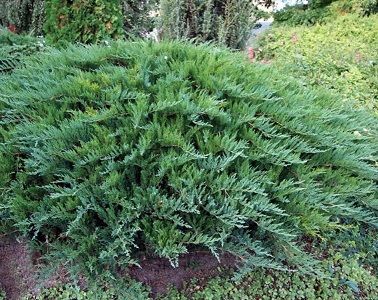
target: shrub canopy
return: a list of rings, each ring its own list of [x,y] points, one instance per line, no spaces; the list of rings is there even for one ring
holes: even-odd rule
[[[102,272],[110,266],[125,266],[135,263],[142,252],[155,253],[176,265],[178,256],[196,247],[208,248],[216,255],[221,251],[228,251],[238,256],[247,270],[251,265],[280,267],[284,261],[311,269],[312,260],[302,254],[300,238],[303,234],[317,235],[338,225],[341,217],[377,225],[377,121],[362,111],[354,112],[331,105],[334,100],[329,94],[304,88],[266,66],[252,65],[241,55],[208,46],[196,46],[175,42],[157,44],[143,42],[119,43],[110,46],[72,47],[66,50],[48,53],[21,69],[1,78],[0,93],[1,124],[0,181],[3,225],[13,225],[47,247],[49,256],[56,262],[67,260],[91,273]]]
[[[30,36],[19,35],[12,33],[6,29],[0,28],[0,74],[5,73],[12,72],[12,70],[18,66],[24,65],[28,57],[36,54],[47,49],[43,41],[43,40]]]

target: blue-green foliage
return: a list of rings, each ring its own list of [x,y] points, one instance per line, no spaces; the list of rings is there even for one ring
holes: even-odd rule
[[[255,266],[272,267],[279,269],[298,267],[304,272],[316,271],[315,260],[303,253],[298,237],[304,234],[318,235],[339,225],[341,217],[377,226],[377,141],[378,123],[368,113],[340,108],[332,103],[337,100],[326,94],[312,92],[267,67],[251,64],[241,55],[208,46],[197,46],[176,42],[155,44],[143,42],[119,43],[110,46],[72,47],[64,51],[54,51],[34,60],[28,67],[1,77],[0,96],[1,125],[0,136],[0,178],[2,222],[4,226],[13,226],[48,248],[47,255],[54,263],[71,262],[71,272],[84,270],[92,274],[99,274],[116,267],[137,264],[140,252],[153,252],[177,265],[179,255],[194,246],[207,248],[216,255],[221,251],[231,252],[241,259],[242,275]]]
[[[17,67],[24,65],[24,61],[27,57],[35,54],[44,50],[45,46],[42,40],[35,38],[31,36],[23,35],[17,35],[11,32],[4,28],[0,28],[0,73],[7,73],[12,71]]]

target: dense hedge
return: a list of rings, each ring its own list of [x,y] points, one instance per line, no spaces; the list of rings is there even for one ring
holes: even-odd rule
[[[303,235],[319,235],[340,225],[340,218],[347,218],[377,226],[377,121],[363,111],[355,112],[333,106],[334,99],[328,95],[303,88],[268,67],[249,64],[243,56],[207,46],[193,46],[186,43],[115,43],[110,47],[72,47],[62,52],[55,51],[36,60],[28,66],[0,79],[1,142],[0,157],[2,225],[15,227],[46,247],[48,256],[54,263],[71,261],[72,271],[85,270],[92,274],[101,273],[114,267],[137,263],[139,254],[153,252],[177,265],[177,256],[196,247],[206,247],[216,255],[221,251],[228,251],[238,256],[245,267],[260,266],[283,268],[284,261],[308,271],[315,271],[312,260],[303,254],[299,237]]]
[[[159,0],[116,0],[108,1],[96,0],[74,1],[40,0],[0,0],[0,26],[9,26],[19,33],[26,32],[36,35],[41,35],[46,34],[52,43],[61,43],[64,41],[89,43],[111,38],[123,37],[123,34],[135,36],[142,36],[154,28],[156,17],[150,12],[158,10]]]

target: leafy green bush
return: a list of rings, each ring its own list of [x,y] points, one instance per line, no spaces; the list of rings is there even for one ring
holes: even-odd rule
[[[355,14],[348,14],[329,21],[325,24],[308,28],[304,26],[298,27],[279,26],[266,34],[260,42],[262,51],[261,58],[267,60],[271,60],[276,67],[285,68],[283,72],[287,72],[301,78],[305,85],[322,86],[335,91],[342,95],[345,101],[350,99],[371,109],[377,110],[378,106],[376,99],[378,99],[378,60],[376,32],[378,25],[378,15],[363,18]]]
[[[71,285],[62,285],[50,288],[44,288],[39,294],[35,295],[29,295],[25,296],[22,300],[82,300],[96,299],[97,300],[118,300],[130,299],[137,300],[144,300],[151,299],[149,296],[148,291],[138,283],[134,282],[129,282],[129,286],[124,286],[121,288],[105,288],[97,286],[98,287],[92,287],[85,290],[79,288],[79,287]]]
[[[329,5],[333,2],[337,1],[339,0],[309,0],[308,7],[311,8],[320,8],[325,7]]]
[[[46,32],[52,42],[56,43],[62,40],[66,41],[90,43],[104,39],[118,37],[122,36],[122,27],[127,35],[142,36],[147,32],[152,31],[155,25],[156,16],[152,16],[151,12],[158,10],[159,0],[124,0],[100,1],[96,0],[74,1],[38,0],[0,0],[0,26],[14,25],[17,33],[26,32],[41,36],[44,32],[45,16],[45,4],[47,4],[47,19]]]
[[[0,300],[6,300],[6,295],[4,291],[0,288]]]
[[[291,26],[304,25],[308,26],[324,22],[331,16],[332,12],[329,5],[337,0],[310,0],[308,4],[299,4],[285,7],[285,8],[274,13],[274,19],[276,22],[286,24]]]
[[[86,43],[94,43],[105,39],[118,38],[123,35],[123,20],[120,0],[72,0],[74,1],[66,0],[62,1],[58,0],[46,0],[46,21],[45,28],[47,40],[53,43],[63,43],[64,41]]]
[[[318,7],[309,9],[307,6],[301,5],[296,6],[292,6],[276,12],[274,14],[274,18],[275,22],[282,23],[292,26],[301,25],[305,25],[307,26],[325,22],[331,14],[329,7]]]
[[[174,0],[161,0],[161,24],[163,37],[170,39],[194,38],[199,41],[210,41],[236,49],[242,49],[250,36],[250,33],[257,18],[257,10],[250,0],[229,0],[225,1],[215,0],[198,1]]]
[[[311,1],[308,5],[298,4],[300,5],[289,6],[284,9],[274,13],[274,19],[277,23],[282,24],[290,25],[290,26],[323,24],[336,18],[341,14],[357,13],[361,16],[368,16],[378,12],[378,0],[321,0],[319,1]]]
[[[367,16],[373,14],[377,14],[378,12],[378,0],[363,0],[358,2],[362,12],[362,15]]]
[[[302,251],[299,237],[304,234],[318,235],[339,225],[339,217],[377,225],[377,121],[363,111],[355,112],[330,104],[338,100],[323,93],[312,92],[267,67],[251,64],[241,55],[211,47],[177,43],[120,42],[108,47],[72,47],[62,52],[55,51],[2,78],[0,100],[2,120],[0,158],[0,187],[2,192],[3,220],[47,247],[47,259],[73,267],[71,271],[84,270],[93,275],[113,271],[113,267],[135,265],[141,252],[154,253],[169,260],[177,266],[178,256],[195,246],[209,249],[216,255],[221,251],[228,251],[241,259],[242,273],[255,266],[283,268],[284,261],[305,271],[316,271],[315,262]]]

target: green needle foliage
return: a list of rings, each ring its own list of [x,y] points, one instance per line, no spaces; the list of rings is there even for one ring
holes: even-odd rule
[[[296,267],[305,272],[316,272],[316,261],[304,254],[300,240],[301,235],[319,235],[340,225],[343,218],[377,226],[377,173],[378,121],[363,111],[354,111],[328,104],[338,100],[327,94],[301,87],[268,67],[249,63],[244,56],[205,45],[199,46],[176,42],[158,44],[143,42],[118,42],[109,46],[71,47],[66,50],[47,53],[27,66],[1,78],[0,93],[1,126],[0,137],[0,185],[3,226],[13,226],[45,247],[47,258],[56,263],[64,262],[73,273],[84,270],[91,274],[99,274],[138,263],[138,255],[145,251],[169,259],[173,266],[177,266],[179,255],[195,247],[207,248],[217,256],[221,251],[227,251],[240,258],[241,274],[256,266],[283,269]]]
[[[200,41],[210,41],[236,49],[242,49],[250,36],[251,30],[260,13],[254,3],[250,0],[196,0],[192,1],[180,0],[161,0],[161,25],[163,38],[171,39],[194,38]],[[269,3],[269,1],[263,1],[262,2]]]
[[[46,48],[43,39],[38,39],[34,37],[25,35],[19,35],[12,33],[6,29],[0,28],[0,74],[12,72],[16,68],[24,65],[28,57],[45,50]]]

